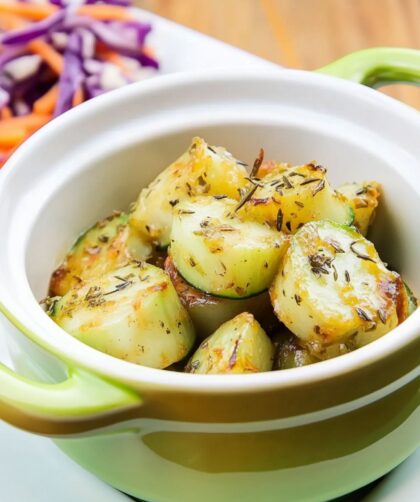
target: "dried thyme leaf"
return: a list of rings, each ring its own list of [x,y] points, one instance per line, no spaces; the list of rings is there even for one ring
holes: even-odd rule
[[[369,313],[359,307],[355,307],[357,313],[360,318],[365,321],[372,322],[372,319]]]
[[[377,312],[380,319],[383,324],[386,324],[387,320],[386,312],[381,309],[380,308]]]
[[[238,204],[235,209],[235,212],[237,212],[252,196],[258,188],[258,186],[257,185],[253,185],[251,189],[245,194]]]
[[[279,231],[281,231],[282,226],[283,222],[283,213],[281,209],[282,208],[279,208],[277,213],[276,224],[276,229]]]
[[[258,156],[254,162],[253,167],[251,171],[250,176],[252,179],[256,175],[263,161],[264,157],[264,150],[265,149],[261,148],[260,149]]]
[[[314,196],[319,192],[325,188],[325,180],[321,180],[318,184],[314,189],[312,192],[312,196]]]
[[[306,185],[312,183],[321,181],[321,178],[308,178],[306,179],[300,183],[300,186]]]
[[[376,263],[376,261],[368,255],[360,252],[361,251],[356,250],[354,246],[361,241],[353,241],[350,245],[350,250],[359,258],[368,261],[372,261],[370,262]]]

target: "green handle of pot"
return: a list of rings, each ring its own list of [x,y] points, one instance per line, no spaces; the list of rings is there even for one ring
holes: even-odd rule
[[[0,363],[0,417],[7,422],[27,431],[50,435],[66,435],[84,432],[122,420],[122,416],[140,405],[142,400],[135,392],[107,381],[95,375],[80,369],[69,369],[67,379],[59,383],[51,384],[36,382],[21,376]]]
[[[27,431],[50,435],[66,435],[79,433],[97,428],[117,422],[134,415],[142,403],[140,396],[133,390],[105,379],[87,371],[77,368],[69,368],[66,380],[56,383],[45,383],[37,382],[22,376],[0,363],[0,418],[11,424]],[[26,328],[10,313],[0,303],[0,311],[21,331],[37,344],[36,335]]]
[[[358,51],[348,55],[332,63],[317,70],[317,72],[342,78],[376,88],[384,85],[388,85],[398,83],[404,83],[420,85],[420,50],[404,48],[385,48],[375,48]]]

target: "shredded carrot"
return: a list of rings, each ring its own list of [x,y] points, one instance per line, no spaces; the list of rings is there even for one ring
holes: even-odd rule
[[[0,121],[0,148],[13,148],[18,146],[32,133],[51,120],[51,115],[40,115],[32,113],[31,114],[5,119]]]
[[[14,120],[10,119],[5,121],[0,122],[0,147],[7,148],[15,147],[16,146],[23,142],[27,135],[25,127],[18,125],[12,125],[8,124],[9,120]]]
[[[84,93],[82,87],[79,87],[76,92],[73,98],[73,107],[78,105],[82,103],[84,100]]]
[[[85,15],[91,17],[95,19],[108,21],[115,20],[126,20],[133,19],[133,17],[129,10],[124,7],[117,6],[113,5],[107,5],[103,4],[101,5],[84,5],[80,6],[77,10],[77,14],[81,15]]]
[[[40,114],[52,114],[54,110],[58,96],[58,90],[59,92],[58,84],[53,85],[44,95],[34,102],[33,109],[35,113]]]
[[[30,4],[13,2],[15,3],[0,3],[0,13],[5,13],[18,15],[31,20],[41,20],[46,18],[58,11],[58,7],[50,4]],[[133,19],[132,14],[124,7],[112,5],[82,5],[77,10],[77,14],[84,15],[100,20],[124,20]]]
[[[0,170],[1,168],[11,155],[12,155],[19,145],[14,146],[16,147],[6,149],[1,151],[0,158]],[[27,138],[28,137],[24,138],[27,139]]]
[[[38,39],[39,40],[34,40],[29,43],[28,46],[31,51],[37,54],[58,74],[60,74],[63,68],[63,57],[49,44],[42,40]]]
[[[156,57],[156,53],[154,49],[149,46],[144,46],[143,51],[143,53],[152,58]]]
[[[58,11],[58,7],[50,4],[33,4],[13,2],[14,3],[0,3],[0,13],[5,13],[14,14],[33,20],[42,20]]]
[[[27,24],[27,21],[21,17],[14,14],[6,13],[1,12],[1,5],[0,8],[0,29],[7,31],[21,28]]]
[[[1,109],[1,119],[8,119],[12,117],[13,115],[11,110],[10,107],[9,107],[6,106]]]
[[[9,119],[0,122],[0,127],[12,127],[17,126],[25,128],[28,131],[34,131],[47,123],[52,118],[51,115],[32,113],[20,116],[13,117]]]

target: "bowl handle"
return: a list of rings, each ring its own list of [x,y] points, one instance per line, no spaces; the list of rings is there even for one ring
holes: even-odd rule
[[[56,383],[46,383],[36,382],[22,376],[0,363],[0,418],[11,424],[27,431],[54,436],[64,436],[83,432],[112,424],[133,416],[137,416],[139,407],[142,403],[141,397],[133,390],[100,377],[80,368],[68,368],[66,380]],[[36,342],[36,337],[26,329],[0,304],[0,309],[13,324]]]
[[[404,83],[420,85],[420,50],[404,48],[384,48],[374,48],[358,51],[348,55],[332,63],[317,70],[317,72],[339,77],[366,85],[373,88],[396,83]]]

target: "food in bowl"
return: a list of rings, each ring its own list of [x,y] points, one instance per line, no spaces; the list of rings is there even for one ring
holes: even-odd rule
[[[378,182],[349,183],[335,190],[328,181],[326,168],[315,163],[296,166],[271,161],[264,164],[262,149],[250,172],[224,148],[209,146],[202,138],[194,138],[187,151],[142,191],[128,214],[116,213],[93,226],[79,238],[50,279],[50,297],[46,301],[50,317],[71,335],[99,350],[134,363],[157,368],[179,369],[181,364],[188,373],[248,373],[286,369],[322,361],[356,349],[384,335],[406,319],[416,308],[416,299],[398,273],[389,269],[366,236],[373,221],[380,194]]]
[[[188,363],[185,369],[186,372],[203,374],[234,373],[244,373],[270,371],[273,364],[274,347],[270,339],[251,313],[244,312],[221,325],[212,336],[202,342]]]
[[[60,326],[82,341],[98,349],[135,363],[158,368],[163,368],[184,358],[193,346],[194,330],[192,323],[175,290],[167,274],[161,269],[145,262],[136,261],[93,279],[84,281],[82,286],[71,289],[52,305],[51,316]]]

